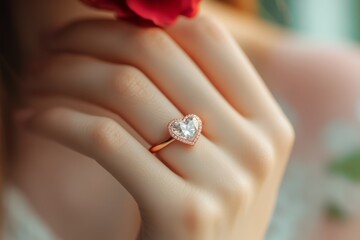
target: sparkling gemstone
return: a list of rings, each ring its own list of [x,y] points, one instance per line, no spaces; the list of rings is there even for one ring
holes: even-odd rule
[[[199,121],[194,117],[189,117],[184,121],[180,121],[176,122],[172,125],[172,129],[173,131],[176,135],[186,139],[191,140],[196,136],[199,128]]]
[[[200,136],[202,129],[202,122],[200,118],[194,114],[190,114],[181,119],[175,119],[171,121],[168,125],[169,132],[172,137],[177,140],[186,144],[188,144],[193,146],[198,140]]]

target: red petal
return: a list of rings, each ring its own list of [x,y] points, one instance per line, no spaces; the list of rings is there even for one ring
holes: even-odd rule
[[[163,26],[173,24],[178,16],[182,14],[183,8],[183,2],[179,0],[126,0],[127,3],[130,9],[141,17],[153,21],[156,25]]]
[[[183,8],[182,15],[189,17],[193,17],[198,13],[199,9],[199,5],[201,0],[183,0]]]

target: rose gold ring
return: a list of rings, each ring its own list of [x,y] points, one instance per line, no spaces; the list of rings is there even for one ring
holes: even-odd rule
[[[169,132],[171,136],[169,139],[157,145],[152,146],[149,150],[151,153],[155,153],[159,151],[167,146],[174,141],[177,140],[185,144],[193,146],[195,145],[199,138],[202,130],[202,121],[197,115],[193,114],[189,114],[182,119],[175,119],[169,122],[168,127]]]

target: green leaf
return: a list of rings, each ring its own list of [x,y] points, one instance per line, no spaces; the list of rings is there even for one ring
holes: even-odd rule
[[[356,150],[356,151],[344,156],[333,163],[330,167],[331,172],[335,174],[341,175],[354,182],[360,183],[360,150]]]
[[[263,18],[267,20],[271,21],[284,26],[289,26],[290,24],[289,13],[290,11],[288,3],[288,0],[259,0],[260,6],[260,12]]]
[[[343,209],[339,206],[333,203],[329,203],[326,207],[326,214],[329,218],[340,221],[341,220],[343,220],[347,218],[347,214],[344,209]]]

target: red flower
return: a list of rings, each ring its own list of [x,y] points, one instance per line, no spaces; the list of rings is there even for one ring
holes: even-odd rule
[[[173,24],[176,20],[178,16],[183,15],[183,16],[192,17],[196,15],[198,11],[198,7],[200,0],[79,0],[90,6],[101,9],[113,11],[117,14],[119,18],[123,18],[133,20],[136,22],[149,22],[156,25],[161,26],[165,26]]]

